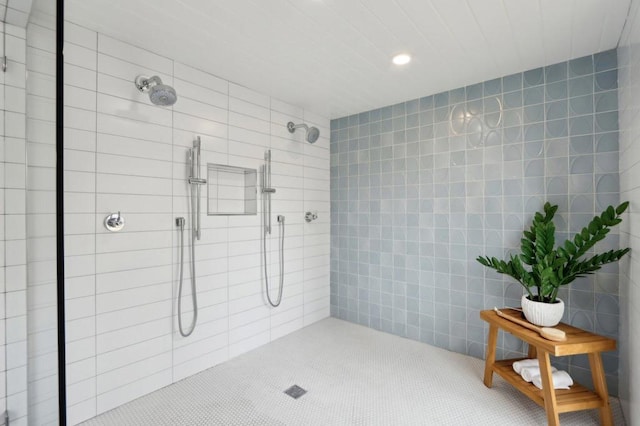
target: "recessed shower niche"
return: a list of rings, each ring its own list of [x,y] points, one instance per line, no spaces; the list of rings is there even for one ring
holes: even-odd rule
[[[217,164],[207,163],[207,180],[208,184],[207,193],[207,203],[208,215],[253,215],[257,214],[257,170],[253,169]]]

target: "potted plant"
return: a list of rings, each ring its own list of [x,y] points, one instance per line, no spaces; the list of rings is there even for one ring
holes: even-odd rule
[[[553,326],[560,322],[564,309],[564,302],[556,296],[560,288],[573,282],[576,278],[592,274],[606,264],[620,260],[630,249],[611,250],[600,254],[587,254],[597,242],[603,240],[610,231],[610,228],[622,222],[620,215],[627,209],[629,202],[624,202],[614,209],[611,205],[599,216],[595,216],[572,240],[567,240],[561,245],[555,248],[555,226],[552,220],[558,208],[547,202],[544,206],[544,212],[536,212],[530,230],[525,230],[521,243],[521,254],[511,255],[508,261],[479,256],[476,260],[484,266],[494,269],[499,273],[511,276],[523,286],[527,293],[522,296],[522,304],[523,312],[528,321],[540,326]]]

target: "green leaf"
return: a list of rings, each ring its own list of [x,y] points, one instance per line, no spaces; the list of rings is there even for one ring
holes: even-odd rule
[[[569,254],[574,255],[576,252],[576,247],[570,240],[566,240],[564,246],[565,249]]]
[[[590,234],[587,228],[586,227],[582,229],[581,234],[582,237],[584,241],[588,241],[590,238]]]
[[[615,211],[613,207],[612,206],[608,206],[606,210],[607,214],[610,219],[613,219],[615,216]]]
[[[629,204],[629,202],[627,201],[625,201],[618,206],[615,211],[617,215],[621,215],[627,208]]]

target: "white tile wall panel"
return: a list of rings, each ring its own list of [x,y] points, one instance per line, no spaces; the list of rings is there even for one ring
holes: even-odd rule
[[[269,108],[270,104],[270,97],[266,95],[234,83],[229,83],[229,96],[267,108]]]
[[[133,326],[137,324],[158,319],[171,317],[172,313],[172,308],[171,304],[161,300],[160,302],[137,306],[130,308],[97,315],[96,324],[98,333],[103,333]]]
[[[128,119],[105,114],[98,114],[97,121],[97,129],[98,133],[110,134],[115,135],[157,142],[167,143],[171,143],[171,135],[170,128],[150,123],[146,123],[141,121]],[[96,122],[95,116],[93,121]],[[89,130],[95,130],[95,125],[94,128]]]
[[[142,214],[147,213],[171,213],[172,209],[172,199],[168,196],[164,196],[137,194],[133,195],[125,194],[96,194],[96,211],[103,212],[123,211]],[[102,221],[99,222],[102,226]]]
[[[95,316],[96,312],[96,300],[95,296],[91,295],[91,296],[69,299],[65,301],[65,310],[66,316],[69,321],[72,321],[77,319],[90,317]],[[72,339],[68,339],[71,341]]]
[[[194,329],[193,340],[183,339],[175,342],[173,353],[173,361],[175,365],[181,364],[199,356],[215,351],[227,345],[228,341],[226,318],[209,322],[204,324],[197,332]]]
[[[52,97],[55,90],[55,79],[50,74],[50,70],[55,69],[55,53],[29,48],[27,52],[27,62],[29,65],[29,70],[30,78],[35,79],[35,83],[32,87],[29,83],[26,93]]]
[[[95,255],[85,255],[81,256],[65,256],[65,277],[77,277],[91,275],[95,274],[96,268]]]
[[[175,365],[173,369],[173,377],[174,381],[177,381],[207,369],[211,365],[216,365],[228,360],[228,351],[226,342],[224,342],[222,348],[205,354],[199,357],[192,359],[181,364]],[[217,338],[215,337],[208,340],[214,340]],[[210,342],[204,341],[208,344]]]
[[[96,334],[95,327],[95,318],[94,320],[95,309],[91,309],[91,313],[83,318],[76,319],[70,318],[66,326],[66,337],[68,341],[74,341],[86,338],[92,336]],[[84,301],[85,304],[89,301]]]
[[[265,121],[270,121],[271,117],[271,112],[269,108],[262,106],[236,98],[237,97],[229,96],[228,110],[244,115],[256,118]]]
[[[64,85],[67,87],[76,87],[88,90],[96,91],[96,84],[97,86],[95,71],[70,64],[64,64],[64,73],[68,78]]]
[[[95,173],[95,179],[67,187],[68,216],[83,223],[69,228],[80,242],[95,234],[94,245],[79,245],[76,254],[88,250],[89,256],[67,256],[68,277],[76,276],[74,300],[95,297],[94,323],[85,327],[95,335],[76,334],[80,340],[69,343],[84,380],[94,371],[97,388],[94,399],[97,413],[220,362],[303,326],[304,311],[306,270],[304,264],[305,233],[303,201],[321,197],[306,194],[303,164],[328,170],[328,149],[312,149],[308,155],[326,159],[324,163],[306,159],[301,133],[291,136],[285,129],[286,120],[298,121],[306,114],[304,110],[137,47],[74,26],[75,40],[67,40],[76,50],[66,66],[77,81],[65,81],[70,98],[68,114],[79,114],[67,122],[66,154],[73,173]],[[285,293],[280,311],[267,307],[263,295],[260,214],[246,217],[202,216],[203,233],[196,252],[200,317],[193,335],[185,339],[176,334],[175,300],[178,274],[178,237],[173,216],[184,215],[190,223],[188,196],[186,151],[197,134],[202,137],[203,163],[210,162],[260,168],[266,148],[274,149],[274,179],[280,189],[274,198],[274,214],[288,215],[285,249]],[[178,90],[178,101],[172,109],[153,106],[145,95],[138,93],[131,81],[139,73],[156,74]],[[109,233],[101,225],[105,214],[120,210],[128,222],[120,234]],[[277,242],[273,235],[268,242],[271,287],[277,286]],[[190,319],[190,271],[186,263],[183,313],[186,324]],[[70,416],[78,421],[94,413],[84,401],[70,408]],[[168,365],[139,372],[135,363],[168,358]],[[328,199],[328,178],[310,185]],[[315,124],[328,133],[329,120],[313,115]],[[328,249],[328,237],[325,251],[317,254],[312,266],[319,269]],[[79,317],[74,326],[91,317],[73,307]],[[324,284],[328,291],[328,260],[324,267]],[[271,315],[276,314],[278,329],[272,332]],[[98,49],[90,53],[92,42],[81,41],[98,39]],[[329,315],[326,297],[324,318]],[[312,290],[321,286],[319,277]],[[138,375],[126,378],[129,370]],[[201,199],[206,209],[206,194]],[[185,261],[191,256],[186,249]],[[93,371],[90,360],[96,363]]]
[[[203,87],[203,88],[211,90],[227,95],[229,94],[229,82],[223,79],[217,77],[209,73],[202,71],[179,62],[174,62],[174,74],[175,78],[180,79],[184,81],[193,83]]]
[[[234,343],[229,343],[229,357],[232,358],[240,355],[258,347],[262,346],[270,341],[270,332],[263,332],[263,333],[255,335],[244,340]]]
[[[97,414],[96,409],[96,404],[95,399],[90,399],[85,401],[78,404],[74,405],[72,410],[68,410],[67,417],[67,421],[71,424],[77,424],[81,422],[85,419],[93,417]]]
[[[123,386],[132,383],[161,371],[167,370],[171,364],[171,358],[172,354],[169,351],[158,355],[146,358],[143,361],[130,364],[118,369],[107,372],[98,376],[97,388],[101,394]]]
[[[159,337],[140,341],[135,344],[108,352],[98,354],[96,358],[97,362],[97,371],[99,375],[105,372],[111,371],[162,353],[170,352],[172,347],[170,334]]]
[[[200,118],[221,123],[226,123],[229,118],[229,110],[227,105],[220,107],[210,105],[209,103],[201,102],[187,98],[183,99],[181,97],[181,102],[175,105],[174,110],[193,117]]]
[[[68,404],[72,406],[77,404],[83,401],[89,400],[95,398],[96,382],[95,376],[90,379],[71,384],[66,387]]]
[[[96,136],[95,131],[86,131],[78,129],[64,128],[64,132],[65,148],[70,150],[95,151],[96,140]],[[39,133],[43,132],[45,130],[41,130]]]
[[[99,93],[97,97],[97,108],[98,112],[126,118],[132,120],[166,126],[171,121],[171,112],[163,109],[156,108],[152,105],[140,102],[132,102],[133,100],[128,98],[123,98]],[[102,89],[99,82],[99,89]]]
[[[133,326],[97,335],[96,343],[98,352],[103,353],[118,349],[134,344],[140,340],[140,336],[143,335],[150,339],[163,336],[167,333],[167,322],[170,322],[170,318],[167,317],[143,323]]]
[[[23,88],[26,87],[25,78],[26,67],[24,63],[14,61],[10,56],[7,61],[7,71],[4,76],[4,81],[5,85]]]
[[[172,157],[173,149],[171,145],[157,142],[141,140],[136,140],[133,144],[131,138],[105,134],[97,134],[97,152],[102,153],[116,153],[120,156],[143,158],[154,160],[171,161]]]
[[[223,109],[227,109],[229,105],[229,98],[227,94],[208,88],[203,84],[201,84],[201,80],[186,80],[182,79],[176,74],[172,85],[179,95],[181,100],[186,99],[193,101],[197,101],[207,103],[205,104]]]
[[[97,46],[97,38],[96,33],[85,28],[68,21],[65,21],[65,40],[70,43],[71,43],[91,49],[95,51]],[[53,44],[52,46],[49,46],[52,52],[55,47]]]
[[[97,66],[97,56],[95,50],[77,45],[72,43],[65,43],[64,50],[65,62],[69,64],[83,67],[88,69],[95,70]]]
[[[157,230],[152,232],[133,232],[125,234],[108,234],[102,233],[97,235],[95,241],[95,245],[92,249],[99,253],[105,253],[126,251],[151,249],[161,247],[171,247],[171,233],[168,231],[157,232]]]
[[[300,317],[284,323],[280,325],[273,325],[271,332],[271,339],[274,340],[284,336],[302,328],[305,326],[304,319]]]
[[[77,361],[84,360],[95,357],[95,338],[89,338],[71,342],[66,343],[66,360],[69,365]]]
[[[153,53],[141,48],[128,44],[102,34],[98,34],[98,49],[100,53],[112,56],[137,65],[144,64],[150,68],[166,74],[172,74],[173,70],[173,63],[170,59]]]
[[[204,120],[190,115],[177,112],[174,112],[173,117],[174,128],[180,130],[192,132],[197,134],[221,138],[227,138],[227,125],[219,122],[208,120]]]
[[[71,192],[91,192],[95,190],[96,182],[95,183],[96,178],[95,174],[84,171],[79,172],[65,171],[64,174],[64,190]],[[53,172],[50,170],[34,170],[34,174],[39,172],[42,175],[49,175]],[[51,189],[49,188],[41,188],[35,187],[38,181],[34,181],[34,189]],[[31,178],[32,174],[29,174],[29,178]],[[55,190],[55,184],[52,190]]]
[[[163,283],[155,285],[121,291],[106,293],[102,294],[96,298],[96,313],[100,314],[119,310],[141,305],[154,303],[171,299],[172,294],[171,289],[171,283]]]
[[[228,129],[229,149],[233,148],[236,142],[242,142],[264,148],[265,149],[269,147],[270,141],[270,135],[244,128],[232,126]],[[254,152],[250,153],[245,152],[244,155],[252,155],[257,158],[264,158],[264,151],[262,156],[258,156],[259,153]]]
[[[294,105],[281,101],[277,99],[271,98],[270,102],[271,114],[271,120],[277,122],[275,123],[281,124],[287,120],[302,119],[305,114],[304,109]],[[324,122],[324,117],[316,116],[319,122]],[[305,112],[308,114],[310,112]]]
[[[29,163],[29,166],[42,167],[47,167],[51,168],[55,167],[55,148],[53,145],[31,142],[31,134],[28,135],[30,142],[27,146],[27,155]]]
[[[171,370],[168,369],[146,377],[131,384],[120,387],[108,392],[100,393],[96,399],[97,413],[102,413],[155,390],[168,385],[172,382]]]
[[[67,383],[71,384],[83,381],[96,375],[96,371],[95,362],[93,358],[85,360],[76,362],[67,366]]]
[[[138,287],[146,286],[165,282],[171,274],[172,269],[170,265],[162,265],[157,267],[133,269],[133,270],[118,271],[110,273],[104,273],[96,276],[96,293],[99,294],[105,293]]]
[[[92,275],[90,276],[78,277],[72,278],[65,280],[65,295],[70,299],[82,297],[86,297],[92,295],[95,290],[96,277]]]

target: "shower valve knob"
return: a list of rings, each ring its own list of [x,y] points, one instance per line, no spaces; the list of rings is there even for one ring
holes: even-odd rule
[[[106,217],[104,222],[106,229],[112,232],[117,232],[121,230],[124,226],[125,222],[123,217],[121,216],[120,212],[116,213],[112,213]]]
[[[310,222],[317,219],[318,218],[317,213],[318,212],[306,212],[305,215],[305,220],[306,222]]]

